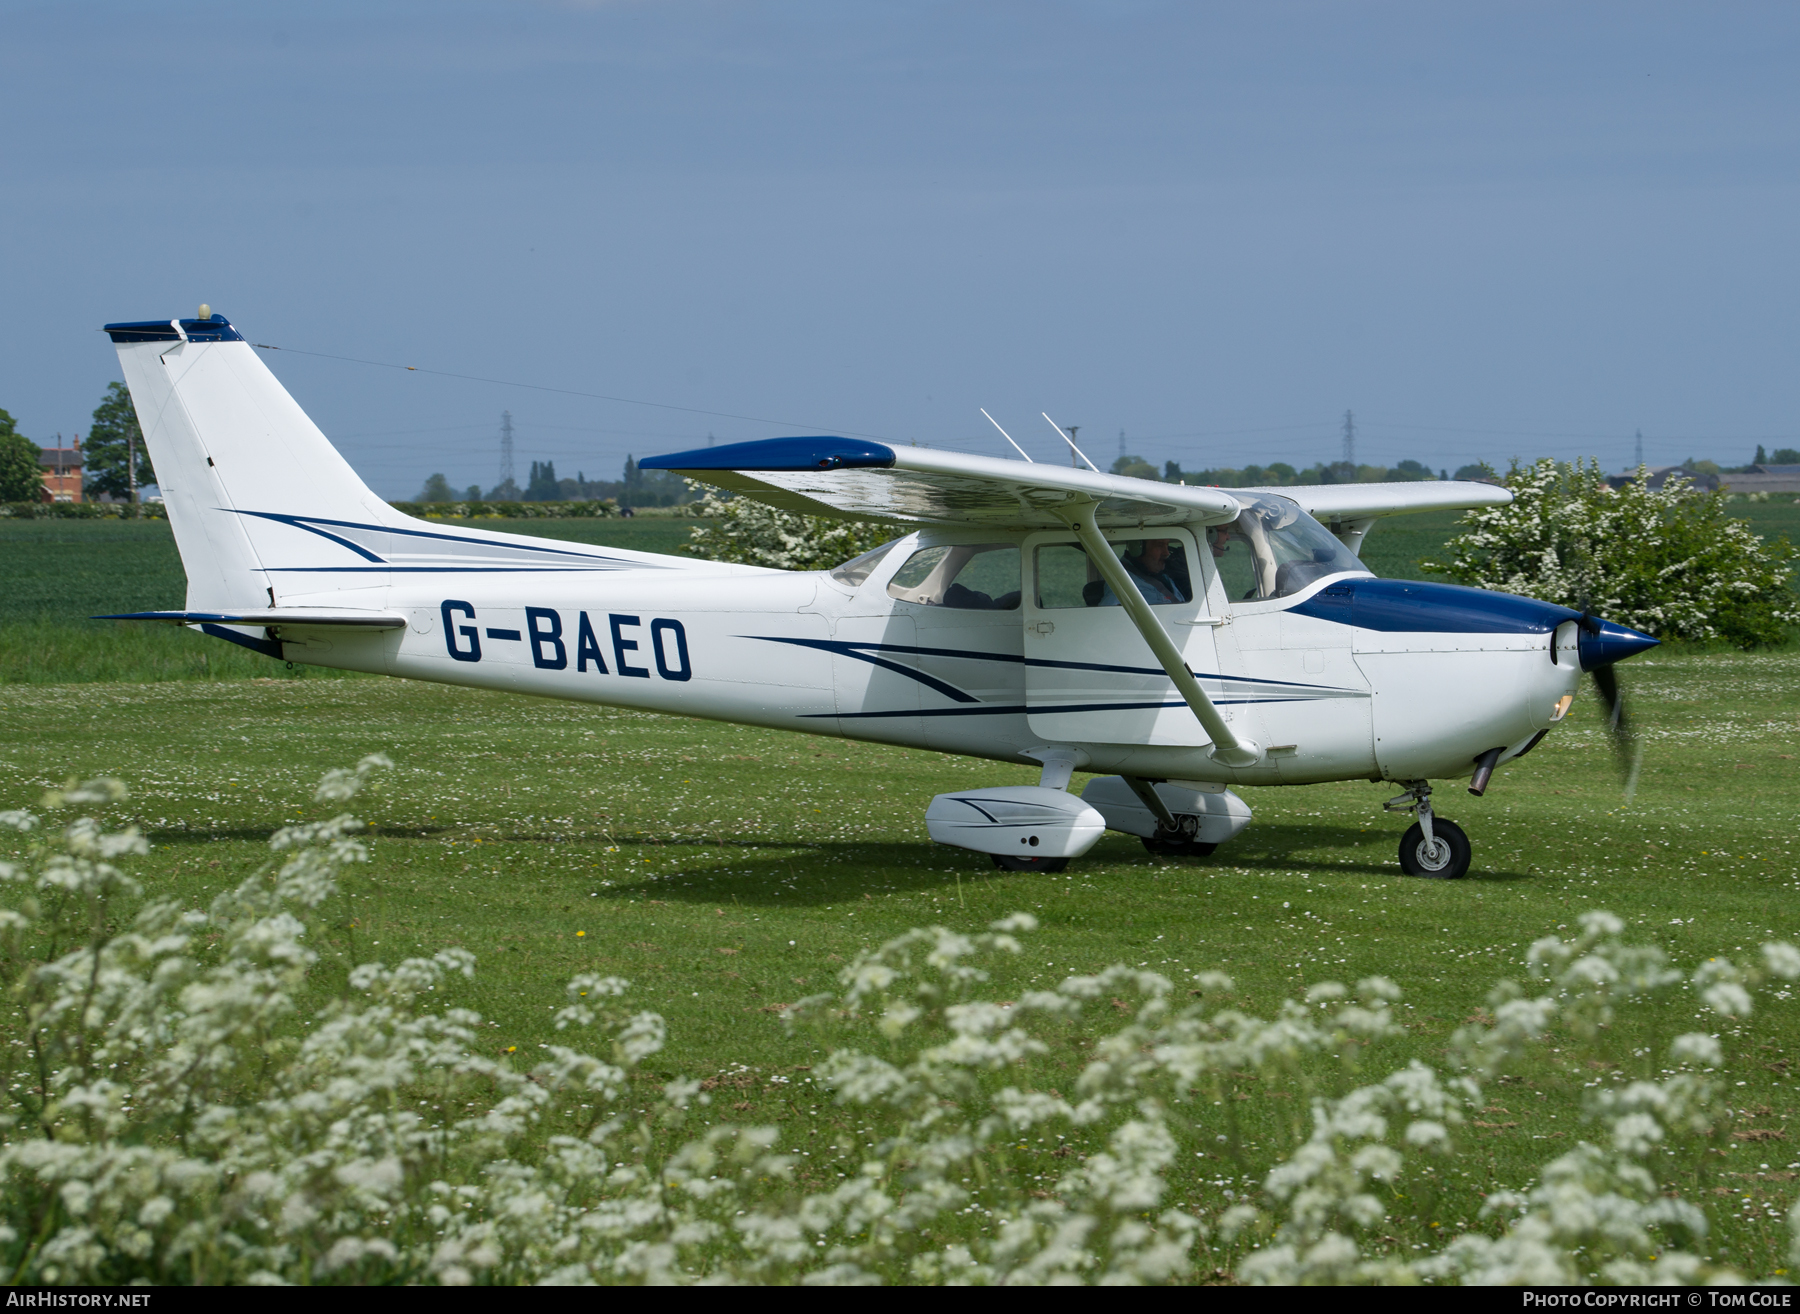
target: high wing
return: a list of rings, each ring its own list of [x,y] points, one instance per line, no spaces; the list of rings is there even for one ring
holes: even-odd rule
[[[961,525],[1025,529],[1065,527],[1068,508],[1092,504],[1096,523],[1106,529],[1230,521],[1239,513],[1239,502],[1223,489],[1174,485],[1057,466],[826,436],[769,439],[690,451],[640,461],[642,470],[667,470],[743,494],[783,510],[830,517],[921,525]]]
[[[1297,502],[1306,512],[1323,523],[1364,521],[1390,515],[1433,510],[1463,510],[1511,503],[1513,496],[1509,490],[1493,485],[1469,481],[1426,481],[1408,482],[1356,483],[1288,486],[1248,489],[1242,491],[1279,495]]]
[[[646,459],[639,468],[671,471],[749,496],[784,510],[821,516],[915,524],[959,524],[1032,529],[1061,527],[1066,521],[1058,509],[1089,501],[1097,503],[1095,521],[1103,529],[1231,520],[1240,506],[1229,490],[1158,482],[1077,469],[827,436],[752,441]],[[1474,508],[1510,503],[1513,494],[1502,487],[1467,481],[1299,485],[1239,490],[1286,497],[1332,528],[1355,526],[1356,539],[1375,518],[1418,511]]]

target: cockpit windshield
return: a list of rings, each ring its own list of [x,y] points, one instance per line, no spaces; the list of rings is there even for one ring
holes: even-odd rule
[[[1290,499],[1273,495],[1232,491],[1243,508],[1236,520],[1207,528],[1207,541],[1230,602],[1261,601],[1289,596],[1324,576],[1345,572],[1372,573],[1346,546]]]

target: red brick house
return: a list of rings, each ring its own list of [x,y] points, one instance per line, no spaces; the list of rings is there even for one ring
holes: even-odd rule
[[[40,447],[40,464],[43,482],[42,500],[49,502],[79,502],[83,500],[83,459],[79,435],[75,435],[69,447]]]

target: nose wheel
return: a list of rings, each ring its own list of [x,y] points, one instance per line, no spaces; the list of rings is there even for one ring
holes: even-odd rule
[[[1472,849],[1466,834],[1454,823],[1437,818],[1433,825],[1434,836],[1428,841],[1422,824],[1416,823],[1405,832],[1400,844],[1399,859],[1403,871],[1410,876],[1451,880],[1464,878],[1471,864]]]
[[[1467,874],[1472,860],[1472,847],[1465,832],[1453,822],[1436,818],[1431,808],[1429,783],[1414,782],[1407,793],[1388,801],[1384,806],[1385,811],[1414,811],[1417,819],[1401,838],[1398,857],[1402,870],[1408,876],[1448,880],[1463,879]]]

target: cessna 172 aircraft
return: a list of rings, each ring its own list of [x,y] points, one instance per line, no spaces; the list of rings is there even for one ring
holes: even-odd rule
[[[185,610],[115,617],[180,623],[276,659],[902,745],[1041,768],[1040,783],[939,794],[925,812],[928,834],[1017,870],[1058,870],[1111,829],[1139,836],[1154,853],[1203,856],[1244,828],[1252,813],[1231,787],[1368,779],[1405,788],[1385,806],[1416,816],[1399,849],[1406,873],[1452,879],[1467,873],[1472,851],[1463,830],[1432,812],[1430,782],[1466,778],[1479,796],[1497,767],[1530,751],[1566,713],[1585,670],[1620,713],[1611,666],[1656,640],[1583,613],[1510,594],[1374,577],[1356,555],[1366,532],[1384,515],[1504,503],[1506,490],[1459,481],[1235,489],[1171,485],[1084,470],[834,437],[793,437],[741,443],[641,461],[793,511],[893,524],[894,540],[830,571],[786,572],[433,524],[400,514],[368,489],[230,323],[204,306],[196,319],[109,324],[158,477],[189,584]],[[1075,770],[1095,773],[1078,797],[1067,791]]]

